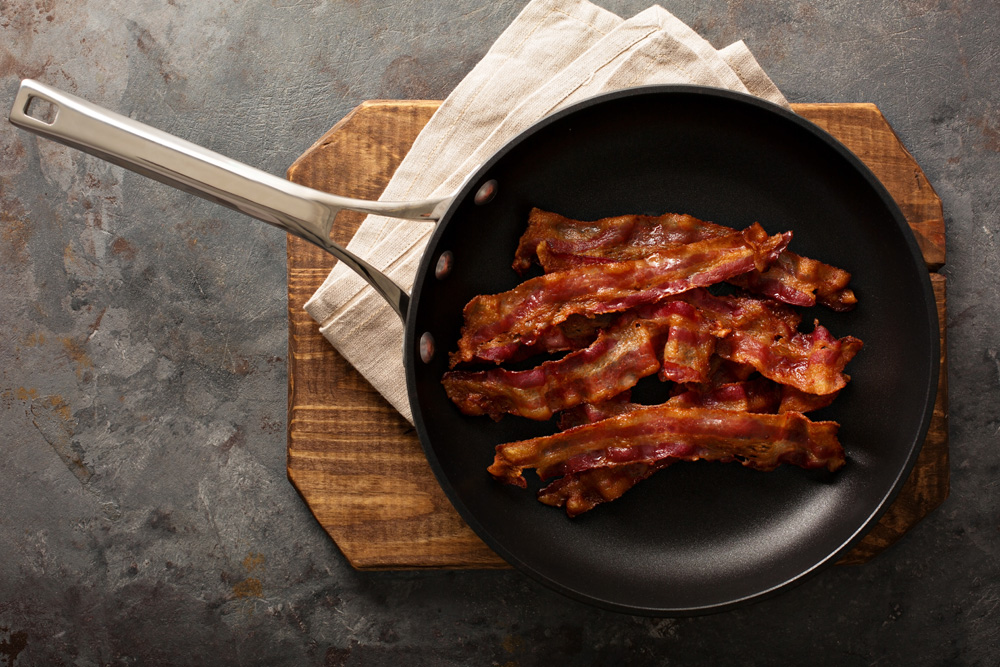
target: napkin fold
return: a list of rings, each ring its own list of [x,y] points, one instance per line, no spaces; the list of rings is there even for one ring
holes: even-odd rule
[[[653,6],[626,20],[585,0],[532,0],[440,106],[415,141],[380,198],[384,201],[401,201],[447,195],[457,189],[471,172],[513,137],[549,113],[597,94],[634,86],[654,84],[696,84],[740,91],[789,107],[786,100],[742,41],[718,50],[661,6]],[[304,308],[320,325],[321,334],[408,420],[412,422],[402,362],[403,329],[398,315],[360,277],[338,263]],[[426,243],[434,224],[368,215],[347,247],[409,291]]]

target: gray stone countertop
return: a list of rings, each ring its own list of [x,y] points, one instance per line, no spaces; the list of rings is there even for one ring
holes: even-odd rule
[[[888,551],[864,566],[832,568],[777,597],[718,615],[675,619],[635,617],[590,608],[549,591],[516,571],[357,572],[349,566],[285,477],[287,349],[285,236],[277,230],[0,122],[0,665],[419,665],[640,664],[989,665],[1000,660],[1000,312],[998,245],[1000,232],[1000,12],[996,3],[969,0],[675,1],[663,5],[719,47],[743,38],[791,102],[870,102],[879,106],[944,201],[948,246],[948,335],[952,486],[950,499]],[[277,175],[360,101],[379,98],[440,99],[447,95],[521,9],[525,2],[437,2],[187,0],[16,0],[0,2],[0,102],[6,111],[21,78],[33,77]],[[627,17],[649,6],[636,0],[598,0],[598,4]]]

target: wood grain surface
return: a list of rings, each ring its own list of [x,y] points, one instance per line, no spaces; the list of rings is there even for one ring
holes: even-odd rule
[[[319,325],[302,309],[306,301],[320,286],[335,262],[328,254],[294,236],[287,237],[289,332],[288,476],[315,516],[355,569],[482,568],[507,567],[460,518],[442,492],[425,458],[414,429],[347,363],[319,333]],[[372,101],[361,104],[311,147],[288,170],[288,179],[314,188],[348,196],[377,199],[422,127],[440,104],[435,101]],[[897,201],[913,229],[930,271],[938,269],[945,261],[944,224],[941,203],[919,167],[874,104],[800,104],[792,108],[839,139],[870,167]],[[893,544],[947,497],[949,488],[946,363],[942,344],[942,373],[931,428],[912,474],[879,524],[840,563],[862,564]],[[333,239],[346,245],[364,216],[344,211],[338,217]],[[945,316],[945,278],[932,272],[931,277],[938,306],[943,344]]]

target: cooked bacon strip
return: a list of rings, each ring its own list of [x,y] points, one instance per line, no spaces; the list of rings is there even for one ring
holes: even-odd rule
[[[696,385],[684,389],[670,397],[664,404],[680,408],[707,408],[759,413],[804,412],[824,407],[833,401],[830,396],[817,396],[801,392],[791,387],[783,386],[765,378],[759,377],[751,380],[738,380],[723,383],[707,388],[700,388]],[[624,414],[647,406],[631,401],[631,391],[625,391],[599,403],[583,403],[561,413],[558,425],[561,431]],[[752,368],[738,365],[742,368],[749,368],[750,372],[754,372]]]
[[[633,314],[622,318],[620,322],[598,336],[597,340],[586,349],[571,353],[558,360],[545,362],[530,370],[514,371],[498,368],[475,372],[453,371],[444,374],[443,383],[446,393],[465,415],[488,415],[497,421],[506,413],[538,420],[547,420],[557,411],[571,408],[584,402],[597,403],[631,388],[641,378],[659,371],[660,324],[654,320],[637,320]]]
[[[862,347],[862,341],[851,336],[838,339],[816,321],[814,331],[809,334],[796,333],[790,337],[768,336],[753,332],[735,331],[717,343],[716,352],[724,358],[751,365],[764,376],[782,384],[791,386],[805,393],[823,395],[834,393],[843,388],[849,379],[843,372],[845,366]]]
[[[679,408],[702,408],[759,413],[772,413],[802,410],[780,410],[779,406],[784,396],[783,387],[765,378],[727,383],[704,390],[695,388],[684,390],[670,397],[663,405]],[[631,401],[630,392],[625,392],[600,403],[583,403],[560,414],[559,429],[564,430],[610,418],[648,407]]]
[[[559,430],[564,430],[585,424],[593,423],[611,417],[625,413],[643,406],[631,401],[631,390],[626,390],[617,395],[603,401],[594,403],[583,403],[563,411],[559,414],[558,426]]]
[[[678,407],[700,407],[762,413],[777,413],[792,412],[807,413],[829,406],[837,396],[838,392],[822,395],[809,394],[789,385],[782,385],[763,377],[759,377],[751,380],[729,382],[705,389],[695,387],[671,397],[666,403]],[[618,408],[619,414],[631,409],[624,404]]]
[[[675,459],[665,459],[652,464],[642,463],[594,468],[566,475],[555,480],[539,491],[538,498],[542,503],[565,508],[568,516],[574,517],[593,508],[600,503],[617,499],[631,488],[657,471],[673,463]],[[769,380],[759,378],[751,381],[728,383],[704,392],[691,390],[675,396],[667,401],[667,405],[686,408],[696,407],[748,412],[773,413],[783,389]],[[560,430],[598,421],[645,407],[631,402],[630,392],[625,392],[598,405],[584,404],[562,414],[559,421]]]
[[[836,395],[818,396],[801,392],[791,387],[779,385],[763,377],[752,380],[726,383],[705,391],[691,389],[668,400],[666,404],[675,407],[691,408],[696,407],[760,413],[808,412],[828,405]],[[552,506],[565,507],[568,516],[575,517],[601,503],[617,499],[638,483],[676,460],[671,458],[658,461],[653,464],[641,463],[593,468],[576,473],[571,473],[553,481],[538,492],[538,500]],[[598,404],[583,404],[561,414],[559,425],[560,431],[645,408],[631,401],[630,391]]]
[[[783,389],[787,389],[763,377],[752,380],[729,382],[701,389],[698,385],[678,386],[679,390],[663,404],[679,408],[707,408],[749,412],[772,413],[792,410],[779,410],[778,406],[784,396]],[[561,413],[558,424],[561,431],[628,413],[648,406],[631,401],[631,391],[626,391],[609,399],[596,403],[583,403]]]
[[[672,396],[663,404],[679,408],[706,408],[759,413],[770,413],[801,410],[780,410],[779,406],[786,395],[783,390],[791,388],[781,386],[764,378],[723,383],[706,389],[687,388]],[[609,399],[596,403],[584,403],[560,413],[559,429],[564,430],[618,416],[647,406],[631,401],[631,391],[626,391]],[[794,390],[799,395],[804,395]]]
[[[582,263],[588,256],[597,261],[620,261],[644,257],[666,248],[700,241],[732,233],[732,229],[699,220],[691,215],[667,214],[661,216],[627,215],[605,218],[592,222],[577,221],[555,213],[533,208],[529,214],[528,226],[519,243],[512,267],[522,276],[539,257],[539,251],[548,252],[553,256],[553,266],[546,271],[567,269],[575,256]],[[601,254],[602,249],[614,249],[615,254]],[[566,264],[558,264],[561,258],[566,258]]]
[[[613,467],[595,468],[562,477],[552,482],[538,492],[537,499],[550,506],[564,507],[568,516],[572,518],[592,509],[599,504],[617,499],[639,482],[649,477],[654,473],[674,463],[675,459],[665,459],[652,463],[636,463]]]
[[[798,315],[784,305],[765,299],[732,296],[716,297],[704,290],[693,290],[681,296],[633,309],[585,350],[574,352],[557,361],[548,361],[529,371],[492,370],[473,372],[453,371],[444,376],[445,391],[465,414],[499,417],[507,413],[540,420],[549,419],[554,413],[584,403],[598,403],[629,388],[659,367],[661,380],[673,380],[688,386],[687,405],[706,407],[723,407],[719,402],[738,398],[745,401],[745,410],[776,412],[782,394],[766,383],[731,385],[725,388],[726,394],[710,390],[713,351],[734,364],[759,371],[767,378],[790,386],[788,402],[796,400],[790,390],[819,395],[834,394],[848,382],[843,368],[861,346],[859,340],[848,337],[837,341],[819,324],[812,334],[797,333]],[[829,400],[800,398],[793,404],[805,412],[829,404]],[[753,394],[740,396],[736,393],[751,389]],[[662,364],[656,361],[660,349]]]
[[[852,276],[846,271],[810,258],[803,257],[786,250],[780,255],[775,263],[764,272],[752,271],[727,281],[755,293],[762,294],[792,305],[809,307],[818,302],[837,312],[849,311],[855,307],[857,299],[852,290],[846,288]]]
[[[717,376],[724,381],[703,385],[678,385],[679,390],[664,403],[676,407],[691,408],[695,407],[759,413],[810,412],[830,405],[837,396],[836,392],[822,396],[806,393],[787,385],[781,385],[763,377],[745,379],[755,371],[752,367],[733,363],[715,356],[714,360],[740,371],[733,374],[727,373]],[[646,407],[631,400],[631,391],[627,390],[609,399],[596,403],[582,403],[560,413],[558,426],[561,431],[613,417]]]
[[[715,350],[717,332],[713,322],[709,321],[692,305],[682,300],[674,300],[663,306],[652,317],[658,318],[667,333],[663,351],[662,365],[659,372],[660,381],[672,381],[680,383],[698,383],[707,381],[711,372],[711,359]]]
[[[747,380],[757,371],[751,366],[734,362],[714,354],[710,361],[710,371],[708,381],[704,383],[693,384],[689,383],[679,387],[678,393],[693,389],[704,392],[728,384],[742,382]]]
[[[578,266],[638,259],[674,246],[714,238],[732,233],[730,228],[697,219],[689,215],[667,214],[661,216],[629,215],[610,217],[591,222],[578,221],[536,208],[530,212],[528,226],[520,241],[512,267],[522,275],[535,260],[548,272],[559,271]],[[749,290],[796,306],[811,306],[818,302],[836,311],[851,310],[857,301],[852,291],[847,288],[851,277],[848,272],[812,259],[806,258],[786,250],[766,271],[755,270],[726,280]]]
[[[544,328],[531,345],[522,345],[519,340],[512,341],[505,345],[497,345],[482,349],[477,356],[477,360],[498,363],[509,361],[520,361],[536,355],[579,350],[586,348],[595,341],[600,331],[612,324],[619,315],[618,313],[609,313],[588,318],[582,315],[573,315],[562,323]]]
[[[512,343],[532,347],[543,333],[575,314],[594,315],[621,311],[662,300],[666,297],[716,283],[754,268],[765,268],[787,245],[791,237],[790,233],[768,236],[760,225],[754,224],[741,232],[678,247],[638,260],[606,264],[596,267],[583,267],[530,279],[503,294],[475,296],[464,308],[465,321],[457,351],[450,355],[451,368],[459,363],[488,358],[495,361],[501,360],[494,350],[509,350]]]
[[[586,349],[571,353],[556,361],[547,361],[530,370],[512,371],[496,368],[483,371],[450,371],[443,376],[443,383],[447,393],[465,415],[487,415],[497,420],[505,413],[541,420],[549,419],[554,412],[571,408],[582,403],[599,403],[633,386],[638,380],[659,370],[660,379],[681,382],[705,382],[711,369],[710,360],[715,346],[714,323],[707,321],[693,305],[677,299],[668,300],[634,309],[621,316],[616,324],[605,331]]]
[[[715,320],[721,329],[730,331],[716,343],[715,353],[731,361],[751,366],[764,376],[781,384],[789,385],[806,393],[824,395],[838,391],[846,385],[848,377],[842,373],[846,365],[863,346],[859,339],[849,336],[837,340],[826,328],[814,322],[815,329],[810,335],[797,332],[799,316],[789,308],[771,301],[753,298],[728,296],[722,297],[714,296],[703,289],[685,294],[685,299],[700,310],[707,319]]]
[[[492,475],[510,484],[527,487],[522,473],[525,468],[535,468],[542,480],[595,468],[640,463],[651,464],[668,459],[693,460],[701,459],[724,462],[739,461],[745,466],[764,471],[771,470],[784,462],[806,468],[825,468],[833,472],[844,464],[844,452],[836,436],[838,425],[834,422],[812,422],[800,413],[790,412],[779,415],[758,414],[699,408],[680,408],[664,405],[635,410],[626,414],[551,435],[497,446],[494,462],[488,469]]]
[[[781,387],[763,377],[752,380],[724,384],[707,391],[690,390],[672,397],[665,404],[680,408],[705,408],[756,413],[774,413],[778,411],[782,395]]]
[[[778,412],[793,412],[808,413],[829,406],[839,394],[839,390],[823,395],[819,395],[807,393],[788,385],[781,385],[781,394]]]
[[[733,331],[739,331],[778,336],[790,336],[794,334],[801,322],[801,316],[792,308],[782,303],[770,299],[753,296],[739,296],[733,295],[717,296],[704,289],[689,291],[682,296],[683,300],[698,309],[706,319],[713,323],[712,329],[722,338]]]
[[[766,377],[811,394],[827,394],[837,392],[848,380],[842,371],[861,343],[849,337],[837,341],[820,325],[808,336],[794,330],[799,316],[778,303],[747,297],[717,297],[699,289],[687,295],[660,303],[631,310],[588,347],[522,372],[496,368],[483,371],[451,371],[442,378],[447,394],[465,415],[489,415],[498,421],[505,413],[541,420],[582,403],[598,403],[634,386],[638,380],[659,370],[661,379],[698,386],[708,383],[712,369],[710,361],[717,347],[716,336],[722,336],[717,349],[722,358],[759,370]],[[747,411],[776,411],[781,396],[777,390],[758,383],[726,386],[727,395],[703,390],[687,393],[687,405],[719,408],[718,402],[737,398],[736,392],[754,389],[754,394],[740,397],[749,405],[756,399],[768,409],[745,407]],[[706,319],[692,303],[703,309],[710,319]]]

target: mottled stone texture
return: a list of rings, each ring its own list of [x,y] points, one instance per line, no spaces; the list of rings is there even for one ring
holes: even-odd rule
[[[588,608],[546,591],[515,571],[359,573],[351,569],[296,495],[285,476],[286,340],[284,236],[276,230],[0,123],[0,665],[209,664],[329,665],[732,664],[754,665],[995,664],[1000,651],[1000,316],[998,244],[1000,240],[1000,78],[997,74],[1000,15],[996,2],[953,0],[728,2],[679,0],[664,5],[719,46],[743,37],[790,101],[863,101],[878,104],[944,201],[948,239],[952,492],[949,500],[891,550],[863,567],[831,569],[779,597],[728,614],[673,620],[629,617]],[[36,78],[278,174],[333,123],[365,98],[442,98],[482,55],[524,2],[436,2],[184,0],[0,0],[0,105],[6,111],[20,77]],[[631,16],[648,2],[599,0],[608,9]]]

